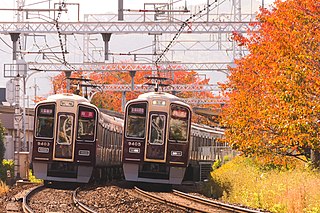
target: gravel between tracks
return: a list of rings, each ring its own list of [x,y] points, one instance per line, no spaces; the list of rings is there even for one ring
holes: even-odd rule
[[[7,205],[10,203],[16,203],[20,210],[22,211],[21,204],[23,196],[29,191],[29,189],[36,186],[36,184],[27,184],[23,185],[15,185],[11,187],[10,188],[8,192],[1,194],[0,195],[0,212],[7,212]]]
[[[164,212],[179,213],[184,211],[159,203],[152,201],[146,200],[139,198],[132,188],[127,188],[122,186],[109,185],[98,187],[94,189],[83,190],[79,192],[78,197],[80,201],[84,203],[98,212],[112,212],[110,213],[119,212],[150,212],[148,213],[157,212]]]
[[[69,190],[63,189],[62,189],[47,188],[37,193],[33,196],[32,196],[30,200],[29,205],[34,211],[35,213],[40,212],[38,213],[49,212],[75,212],[73,213],[81,212],[74,204],[72,198],[73,190],[67,189]]]

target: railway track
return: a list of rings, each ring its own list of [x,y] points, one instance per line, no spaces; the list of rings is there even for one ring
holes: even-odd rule
[[[173,190],[173,194],[174,194],[183,198],[185,198],[189,200],[193,200],[198,203],[200,203],[217,208],[233,212],[242,213],[261,213],[262,211],[250,209],[245,208],[237,206],[224,203],[212,200],[207,199],[189,194],[185,193],[175,190]]]
[[[32,213],[34,212],[32,208],[28,204],[31,197],[38,192],[44,189],[46,187],[43,185],[39,185],[41,186],[38,186],[32,189],[23,197],[22,208],[24,212],[28,213]]]
[[[169,193],[167,192],[147,192],[137,187],[135,187],[136,192],[143,196],[156,201],[170,205],[183,210],[187,212],[202,212],[206,213],[215,212],[226,212],[249,213],[260,213],[261,211],[249,209],[241,207],[223,203],[216,201],[211,200],[188,194],[175,190]]]
[[[131,187],[127,187],[122,184],[116,186],[111,184],[104,186],[94,186],[92,187],[88,186],[84,188],[63,189],[59,188],[47,188],[43,186],[40,186],[35,189],[30,190],[23,199],[22,207],[24,212],[71,212],[75,213],[82,212],[131,212],[134,210],[141,212],[168,212],[175,213],[184,211],[172,211],[167,205],[154,202],[150,206],[150,202],[137,197],[135,192]]]
[[[157,210],[171,209],[171,212],[226,212],[249,213],[257,213],[262,211],[255,210],[223,203],[174,190],[166,192],[145,191],[137,187],[131,188],[131,189],[114,186],[107,186],[94,188],[83,190],[79,187],[71,189],[63,189],[47,188],[41,185],[32,189],[23,197],[22,207],[24,212],[32,213],[35,212],[87,212],[92,213],[117,210],[130,211],[134,209],[138,210],[141,212],[154,211],[150,209],[150,207],[158,206]],[[143,197],[142,201],[139,197]],[[94,192],[96,195],[92,196]],[[150,200],[153,204],[151,205]]]
[[[43,185],[38,186],[29,191],[23,198],[22,206],[23,212],[29,213],[53,211],[60,212],[70,211],[71,212],[84,212],[97,213],[81,202],[77,199],[77,195],[79,187],[75,190],[70,190],[47,188]],[[51,194],[56,194],[57,196],[52,197]],[[60,199],[53,199],[58,197]]]
[[[92,209],[88,206],[86,205],[77,198],[78,190],[79,192],[80,188],[79,186],[75,191],[74,189],[73,196],[73,201],[74,203],[78,208],[80,210],[83,212],[92,213],[97,213],[96,211]]]

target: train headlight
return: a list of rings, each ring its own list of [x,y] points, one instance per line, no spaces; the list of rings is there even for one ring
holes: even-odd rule
[[[73,107],[74,106],[74,102],[72,101],[63,100],[60,102],[60,106],[67,107]]]
[[[162,100],[153,100],[152,103],[153,105],[164,106],[166,105],[166,101]]]
[[[90,155],[90,151],[88,150],[79,150],[78,154],[81,156],[89,156]]]
[[[182,151],[171,151],[171,156],[176,156],[181,157],[182,155]]]
[[[129,153],[138,153],[136,154],[140,153],[140,148],[138,148],[130,147],[129,149]]]
[[[38,147],[38,152],[41,153],[49,153],[49,148],[45,147]]]

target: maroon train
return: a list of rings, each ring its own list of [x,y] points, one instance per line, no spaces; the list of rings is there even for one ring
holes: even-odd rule
[[[123,125],[123,120],[105,114],[83,97],[71,94],[56,94],[58,95],[49,96],[47,100],[39,102],[35,109],[35,125],[32,158],[32,163],[33,171],[36,177],[44,180],[45,184],[49,182],[70,182],[87,183],[93,177],[101,179],[105,179],[114,173],[119,173],[121,168],[121,145]]]
[[[168,93],[158,92],[150,92],[152,93],[141,94],[138,98],[128,102],[125,109],[124,135],[123,146],[123,168],[125,179],[129,181],[158,183],[169,184],[181,184],[189,161],[189,154],[191,123],[191,110],[190,106],[183,102],[177,97]]]
[[[44,180],[45,184],[49,182],[70,182],[87,183],[93,179],[110,179],[115,176],[123,175],[127,181],[171,184],[180,184],[184,180],[198,181],[204,179],[208,175],[212,164],[217,158],[221,158],[231,150],[226,144],[219,144],[215,139],[223,136],[223,132],[210,127],[191,123],[191,108],[177,97],[168,93],[158,92],[149,92],[127,103],[123,119],[118,116],[107,114],[93,105],[85,98],[71,94],[60,94],[49,96],[47,100],[39,102],[35,109],[35,125],[32,158],[33,171],[36,177]]]

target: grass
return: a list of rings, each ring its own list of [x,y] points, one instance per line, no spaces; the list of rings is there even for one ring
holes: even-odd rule
[[[241,157],[237,157],[219,168],[214,170],[211,174],[212,179],[210,187],[212,196],[227,202],[237,203],[256,208],[265,209],[272,212],[287,213],[287,212],[294,213],[313,213],[320,212],[320,174],[310,170],[302,166],[289,170],[277,169],[263,170],[256,162],[251,159]]]

